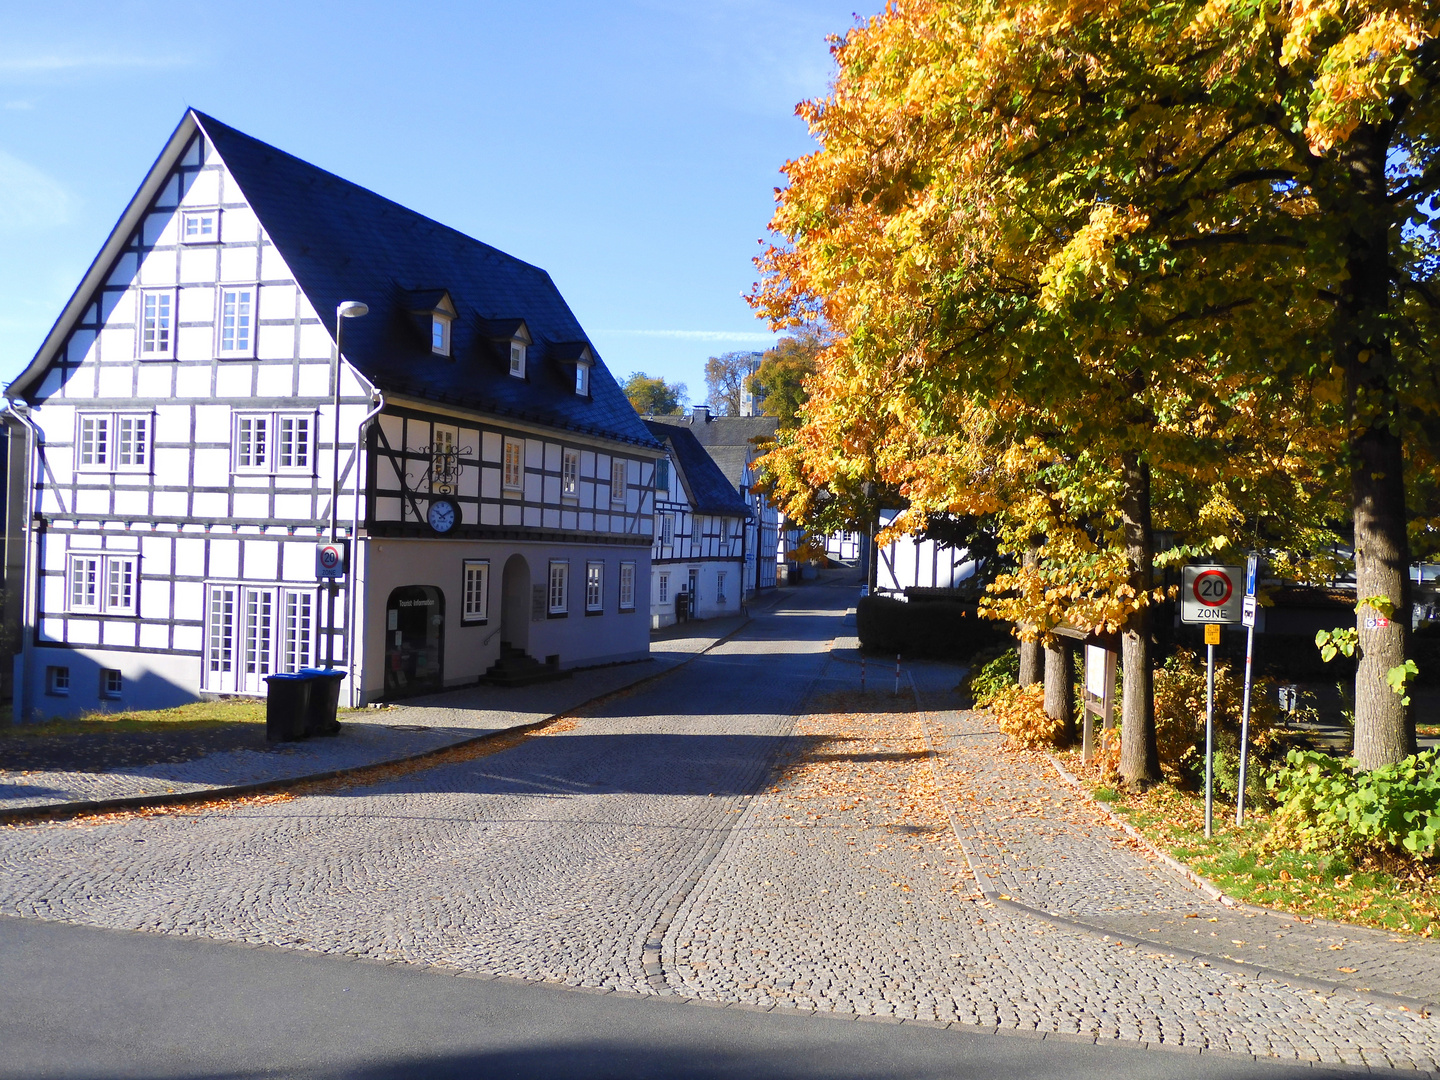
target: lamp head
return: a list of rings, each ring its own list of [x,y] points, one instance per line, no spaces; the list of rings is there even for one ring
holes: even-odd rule
[[[365,316],[369,310],[368,306],[362,302],[353,300],[347,300],[340,303],[337,307],[337,315],[342,318],[356,318]]]

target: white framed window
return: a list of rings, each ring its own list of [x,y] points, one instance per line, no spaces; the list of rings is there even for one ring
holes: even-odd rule
[[[169,358],[173,356],[175,335],[175,294],[173,290],[145,290],[140,293],[139,306],[139,333],[138,338],[139,354],[141,358]]]
[[[315,665],[319,635],[317,622],[318,604],[314,590],[243,586],[239,584],[221,583],[207,585],[204,688],[211,691],[260,695],[266,693],[265,677],[275,672],[290,672]]]
[[[313,472],[315,418],[313,413],[237,413],[234,420],[233,471],[259,473],[309,473]]]
[[[85,471],[147,471],[150,464],[151,417],[147,414],[119,413],[80,413],[78,419],[76,446],[76,467]]]
[[[573,497],[578,495],[579,472],[580,456],[577,450],[564,450],[562,458],[562,477],[561,490],[563,496]]]
[[[449,356],[451,352],[451,320],[445,316],[437,313],[432,315],[431,334],[431,343],[432,353],[444,356]]]
[[[655,489],[668,492],[670,486],[671,464],[668,458],[661,458],[655,462]]]
[[[255,304],[256,290],[254,286],[221,287],[219,291],[219,314],[217,330],[217,352],[222,357],[252,357],[254,352]]]
[[[526,355],[527,347],[523,342],[512,340],[510,345],[509,364],[509,374],[514,377],[525,379],[526,371]]]
[[[612,459],[611,466],[611,501],[624,503],[626,495],[626,473],[627,469],[625,459]]]
[[[183,243],[210,243],[219,241],[219,209],[206,209],[185,212],[182,223],[181,238]]]
[[[514,491],[523,491],[524,483],[524,440],[506,437],[504,441],[502,482],[504,489]]]
[[[101,668],[99,675],[99,696],[104,699],[118,699],[123,694],[123,673],[117,669]]]
[[[599,613],[603,611],[603,591],[604,563],[599,561],[589,561],[586,565],[586,581],[585,604],[587,613]]]
[[[134,614],[136,595],[136,559],[132,556],[107,556],[105,571],[105,595],[104,610],[109,613],[118,614]]]
[[[121,615],[135,615],[138,592],[138,557],[133,554],[82,553],[71,553],[67,560],[67,587],[68,611],[75,613],[91,613]]]
[[[489,560],[467,560],[463,561],[462,602],[462,623],[485,623],[488,618],[488,590]]]
[[[311,440],[314,424],[314,415],[297,415],[279,414],[276,418],[276,431],[277,447],[276,460],[277,468],[283,471],[310,471],[312,462],[312,444]]]
[[[46,693],[55,696],[68,696],[70,689],[70,670],[68,666],[46,666]]]
[[[716,585],[716,603],[723,606],[726,602],[725,593],[726,571],[717,572]]]
[[[659,603],[664,604],[669,601],[669,574],[663,573],[658,576],[657,599]]]
[[[669,514],[664,514],[661,518],[661,535],[660,540],[662,545],[667,546],[673,543],[673,515]]]
[[[455,456],[458,438],[458,429],[436,425],[432,429],[432,442],[431,485],[432,491],[439,490],[445,494],[444,487],[452,483],[458,476],[458,472],[452,477],[452,470],[458,468],[458,460]]]
[[[240,415],[236,417],[234,463],[234,471],[268,472],[270,467],[269,448],[269,436],[272,417],[268,414],[254,415]]]
[[[568,560],[552,560],[549,564],[548,589],[548,611],[550,615],[555,616],[568,613],[568,588],[569,566]]]
[[[630,611],[635,609],[635,572],[636,564],[632,561],[624,561],[619,564],[619,610],[624,611]]]
[[[312,666],[315,634],[315,596],[310,592],[287,590],[284,594],[284,617],[281,667],[285,672],[292,672]]]
[[[589,380],[590,364],[579,361],[576,365],[575,391],[578,396],[589,396]]]

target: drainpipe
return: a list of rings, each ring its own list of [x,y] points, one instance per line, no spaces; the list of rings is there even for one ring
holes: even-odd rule
[[[35,505],[36,463],[41,443],[42,434],[29,415],[30,407],[24,400],[16,399],[11,401],[10,413],[31,433],[27,449],[26,488],[24,499],[25,566],[23,588],[20,650],[23,657],[18,716],[23,719],[29,716],[32,689],[34,605],[36,601],[34,577],[39,559],[35,521]]]
[[[359,695],[355,682],[355,656],[360,647],[359,637],[355,632],[355,615],[359,590],[358,586],[359,548],[358,528],[362,478],[362,450],[364,434],[368,425],[383,409],[385,404],[382,392],[377,388],[372,391],[372,400],[376,403],[371,411],[364,416],[357,426],[355,449],[356,472],[355,477],[355,498],[352,509],[350,582],[346,618],[346,628],[349,639],[349,646],[346,657],[349,707],[354,708]]]

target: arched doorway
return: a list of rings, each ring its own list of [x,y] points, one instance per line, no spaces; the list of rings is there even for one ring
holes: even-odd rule
[[[508,559],[504,567],[502,581],[501,628],[501,643],[523,652],[528,650],[531,594],[531,577],[528,564],[522,555],[515,554]]]
[[[386,622],[385,697],[396,698],[443,690],[444,598],[442,591],[435,587],[418,585],[399,588],[392,592],[387,603]]]

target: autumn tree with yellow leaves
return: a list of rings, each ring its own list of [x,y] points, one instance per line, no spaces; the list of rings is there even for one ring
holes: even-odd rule
[[[1039,545],[1043,557],[1015,574],[994,609],[1042,632],[1060,622],[1121,630],[1126,673],[1121,774],[1139,784],[1156,778],[1148,626],[1157,562],[1262,545],[1300,567],[1325,545],[1323,522],[1338,515],[1352,523],[1360,610],[1356,756],[1370,768],[1413,750],[1414,728],[1391,674],[1405,665],[1408,627],[1377,612],[1409,610],[1406,467],[1431,469],[1435,403],[1433,248],[1428,209],[1440,172],[1434,149],[1435,4],[1187,2],[1155,7],[1116,2],[899,2],[836,42],[833,92],[799,107],[821,149],[789,164],[754,302],[780,327],[821,316],[834,328],[786,467],[811,486],[873,473],[912,500],[911,526],[926,514],[987,508],[1002,520],[1015,552]],[[1155,552],[1155,521],[1185,537],[1183,547]]]

